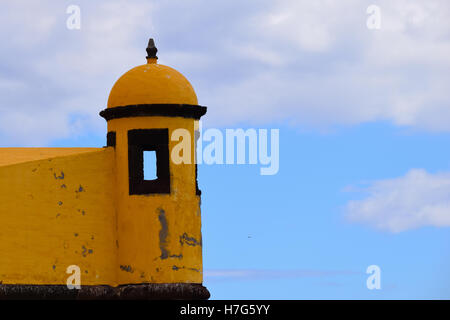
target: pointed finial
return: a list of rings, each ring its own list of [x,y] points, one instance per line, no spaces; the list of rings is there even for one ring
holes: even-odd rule
[[[147,54],[147,59],[155,59],[159,58],[156,56],[157,51],[158,51],[155,45],[154,39],[152,38],[150,38],[148,43],[148,47],[146,48]]]

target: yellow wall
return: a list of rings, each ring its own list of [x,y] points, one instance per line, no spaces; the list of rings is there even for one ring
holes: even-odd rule
[[[127,132],[131,129],[169,128],[169,154],[178,141],[170,141],[173,129],[186,128],[191,134],[191,150],[194,151],[194,120],[177,117],[141,117],[110,120],[108,124],[108,131],[116,131],[116,147],[97,149],[55,149],[51,150],[41,149],[7,149],[0,150],[9,160],[0,169],[0,281],[4,284],[66,284],[67,277],[66,268],[70,265],[78,265],[82,270],[81,285],[113,285],[136,283],[175,283],[179,282],[202,283],[202,261],[200,197],[196,195],[195,163],[178,165],[170,162],[171,194],[129,195],[128,170],[128,149]]]
[[[128,172],[128,149],[127,132],[132,129],[169,128],[169,152],[178,142],[170,142],[170,137],[174,129],[183,128],[189,130],[191,137],[191,150],[194,150],[194,120],[177,117],[139,117],[108,120],[108,131],[116,131],[116,150],[117,184],[116,193],[118,213],[119,261],[120,269],[118,279],[120,283],[132,283],[149,282],[164,283],[183,282],[202,283],[202,275],[201,219],[200,214],[200,197],[196,196],[195,173],[195,164],[170,164],[171,194],[129,195]]]
[[[117,270],[116,223],[116,216],[114,204],[114,184],[115,172],[113,147],[101,149],[79,150],[83,153],[4,166],[0,167],[0,281],[4,284],[66,284],[66,267],[75,264],[81,268],[81,285],[108,284],[115,284]],[[9,149],[10,158],[14,158],[14,150]],[[59,150],[61,154],[72,153]],[[57,154],[59,149],[53,149]]]
[[[0,166],[10,165],[15,164],[32,161],[47,159],[57,157],[72,155],[99,150],[98,148],[0,148]]]

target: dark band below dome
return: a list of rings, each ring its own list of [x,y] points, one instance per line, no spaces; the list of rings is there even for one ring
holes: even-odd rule
[[[181,104],[141,104],[137,105],[131,105],[108,108],[100,112],[100,116],[101,116],[108,121],[114,119],[145,116],[156,116],[179,117],[198,119],[206,113],[207,107],[197,105]]]

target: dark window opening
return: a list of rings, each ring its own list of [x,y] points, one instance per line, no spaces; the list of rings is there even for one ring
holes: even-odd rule
[[[200,137],[200,132],[197,130],[196,129],[194,133],[195,139],[195,175],[196,191],[196,195],[201,195],[201,190],[199,189],[198,182],[198,175],[197,158],[197,142]],[[199,151],[202,152],[202,150]]]
[[[169,151],[168,129],[139,129],[128,131],[128,149],[129,171],[129,195],[137,195],[157,193],[170,193]]]
[[[195,176],[196,182],[195,180],[196,184],[196,195],[201,195],[201,190],[199,189],[198,182],[198,168],[196,163],[195,165]]]
[[[107,146],[110,147],[115,147],[116,145],[116,132],[112,131],[107,133]]]

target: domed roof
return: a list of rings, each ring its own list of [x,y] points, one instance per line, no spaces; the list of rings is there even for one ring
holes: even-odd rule
[[[147,64],[136,67],[128,71],[118,79],[111,90],[108,101],[107,107],[112,108],[121,106],[145,104],[182,104],[197,105],[198,103],[196,94],[192,86],[186,78],[180,73],[174,69],[164,65],[158,64],[156,54],[157,50],[152,39],[150,39],[148,49]]]

